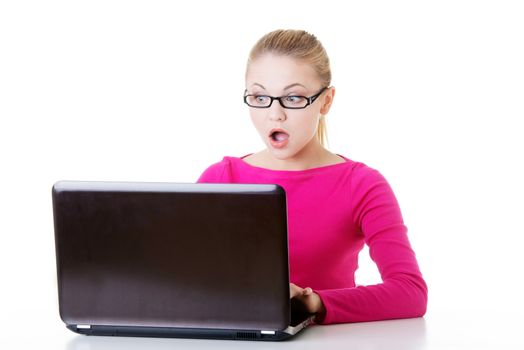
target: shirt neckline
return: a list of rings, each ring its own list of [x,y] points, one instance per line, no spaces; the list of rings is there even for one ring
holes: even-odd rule
[[[312,168],[301,170],[278,170],[270,169],[252,165],[242,159],[254,153],[250,153],[240,157],[225,157],[247,169],[258,172],[265,172],[266,174],[285,175],[295,175],[308,174],[320,172],[330,170],[336,168],[345,166],[351,162],[351,160],[340,154],[334,153],[341,157],[345,160],[345,162],[327,165],[319,167]]]

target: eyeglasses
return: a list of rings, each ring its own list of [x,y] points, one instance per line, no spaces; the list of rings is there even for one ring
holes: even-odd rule
[[[274,100],[278,100],[280,104],[283,108],[292,109],[302,109],[313,103],[328,87],[323,87],[318,93],[314,95],[309,97],[292,95],[286,96],[276,97],[265,95],[254,95],[250,94],[244,95],[244,103],[251,107],[258,108],[270,108]],[[245,93],[248,91],[246,89]]]

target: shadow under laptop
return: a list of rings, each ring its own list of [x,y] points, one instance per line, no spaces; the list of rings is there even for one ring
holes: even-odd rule
[[[342,349],[353,348],[357,349],[418,350],[426,348],[426,324],[424,318],[346,324],[324,325],[316,325],[308,328],[291,339],[281,342],[266,342],[248,341],[228,340],[219,340],[172,338],[117,337],[95,336],[88,336],[78,335],[66,344],[66,350],[105,350],[121,348],[126,350],[145,349],[172,349],[179,346],[188,349],[236,349],[244,349],[247,345],[251,348],[260,349],[275,349],[285,347],[289,349],[313,349],[318,350],[319,348]]]

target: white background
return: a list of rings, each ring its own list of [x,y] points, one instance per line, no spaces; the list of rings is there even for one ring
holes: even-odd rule
[[[60,348],[76,335],[66,330],[58,315],[51,195],[52,184],[59,180],[109,180],[195,182],[203,170],[226,155],[240,156],[261,150],[264,146],[251,123],[243,100],[245,62],[250,48],[261,35],[278,28],[304,29],[318,36],[330,56],[336,97],[327,119],[330,150],[378,169],[388,180],[397,196],[410,237],[430,292],[426,324],[427,347],[486,347],[523,345],[520,334],[524,313],[522,273],[523,259],[524,168],[523,164],[524,72],[524,7],[521,1],[370,1],[360,2],[286,1],[238,2],[228,1],[0,1],[0,235],[1,296],[0,301],[0,344],[48,345]],[[357,284],[376,283],[379,275],[369,258],[363,258]]]

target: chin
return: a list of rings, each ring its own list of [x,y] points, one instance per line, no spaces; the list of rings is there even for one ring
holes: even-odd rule
[[[293,151],[295,150],[284,149],[286,150],[273,149],[270,145],[269,148],[269,153],[276,159],[282,160],[286,160],[295,156],[297,152]]]

